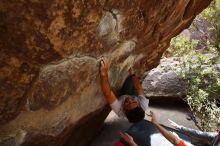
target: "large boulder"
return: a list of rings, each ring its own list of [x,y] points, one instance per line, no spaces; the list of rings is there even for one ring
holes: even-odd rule
[[[211,0],[119,0],[91,0],[87,1],[77,0],[33,0],[29,1],[19,0],[14,1],[0,0],[0,7],[0,98],[0,145],[39,145],[72,145],[77,146],[82,145],[86,145],[93,135],[100,127],[109,110],[106,106],[106,101],[100,88],[99,71],[99,61],[101,56],[108,56],[112,62],[110,73],[110,83],[113,90],[117,93],[126,77],[128,68],[134,65],[139,75],[141,75],[147,70],[149,70],[157,65],[163,53],[169,45],[171,38],[180,33],[183,29],[188,27],[198,13],[208,6]]]
[[[155,68],[146,73],[146,75],[143,80],[142,85],[144,89],[145,95],[151,100],[156,100],[161,102],[162,100],[161,99],[165,100],[163,101],[178,100],[176,101],[182,100],[183,102],[183,98],[186,97],[186,92],[187,88],[185,84],[186,84],[179,74],[181,74],[181,70],[182,70],[180,62],[183,58],[182,59],[178,57],[171,57],[167,58],[164,58],[160,60],[160,64]],[[205,64],[201,65],[201,69],[205,70],[207,72],[218,73],[220,69],[220,64],[217,62],[216,64],[212,66],[206,65]],[[199,66],[198,58],[194,55],[193,60],[195,61],[193,65],[192,64],[192,69]],[[211,95],[210,98],[220,99],[220,97],[217,93],[206,91]],[[202,54],[208,59],[212,59],[216,57],[216,55],[214,54],[210,54],[206,53],[208,54]],[[211,84],[212,80],[210,77],[209,81]],[[186,55],[185,58],[187,58]]]
[[[142,85],[144,89],[145,95],[151,100],[166,100],[182,100],[183,97],[185,97],[186,88],[184,86],[182,79],[177,75],[175,70],[173,69],[176,68],[176,70],[180,70],[178,58],[172,57],[171,58],[167,58],[161,59],[160,64],[155,68],[148,72],[147,76],[144,79],[142,83]]]

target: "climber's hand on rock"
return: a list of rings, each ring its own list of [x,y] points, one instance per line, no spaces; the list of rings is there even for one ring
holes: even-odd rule
[[[132,75],[136,74],[135,73],[133,68],[132,66],[129,70],[129,74]]]
[[[104,57],[102,58],[100,64],[101,62],[100,69],[100,73],[102,76],[107,75],[109,70],[110,64],[110,62],[108,58]]]

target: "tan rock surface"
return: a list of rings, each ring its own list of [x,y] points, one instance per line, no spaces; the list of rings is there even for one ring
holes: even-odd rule
[[[106,102],[100,89],[98,72],[100,56],[108,56],[112,62],[110,73],[110,81],[114,91],[118,91],[126,77],[128,68],[134,64],[140,76],[146,71],[151,69],[157,65],[162,54],[169,45],[170,39],[181,32],[185,28],[189,26],[196,15],[209,4],[211,0],[117,0],[91,0],[87,1],[75,0],[70,1],[64,0],[34,0],[30,1],[18,0],[14,1],[6,0],[0,0],[0,7],[0,99],[0,145],[43,145],[71,145],[80,145],[81,138],[92,136],[95,130],[89,130],[84,127],[84,130],[91,131],[90,135],[84,136],[83,133],[71,133],[72,130],[79,125],[79,121],[87,117],[90,124],[98,129],[109,111],[105,109]],[[85,146],[89,138],[81,142]],[[83,126],[77,129],[83,131]],[[71,139],[70,135],[77,135]],[[96,119],[94,123],[90,122]]]

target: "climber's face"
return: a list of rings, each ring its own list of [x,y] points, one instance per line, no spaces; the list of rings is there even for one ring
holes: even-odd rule
[[[124,102],[124,109],[126,110],[130,110],[135,108],[139,106],[139,105],[138,101],[131,97],[127,97]]]

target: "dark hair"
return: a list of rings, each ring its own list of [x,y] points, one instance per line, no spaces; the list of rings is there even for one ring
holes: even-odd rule
[[[130,110],[125,110],[125,114],[129,122],[134,123],[138,122],[144,119],[145,115],[145,112],[142,108],[138,106],[138,107],[135,108]]]

